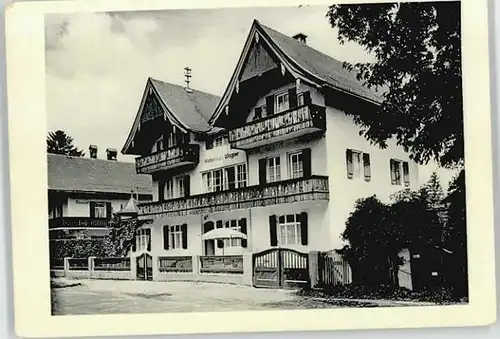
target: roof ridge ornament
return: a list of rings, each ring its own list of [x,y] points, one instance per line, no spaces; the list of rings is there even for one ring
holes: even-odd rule
[[[255,41],[258,45],[259,41],[259,34],[256,30],[255,35]]]

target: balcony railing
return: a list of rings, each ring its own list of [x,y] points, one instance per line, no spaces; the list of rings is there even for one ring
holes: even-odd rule
[[[139,174],[150,174],[159,171],[167,170],[187,165],[196,165],[199,161],[199,145],[195,144],[188,144],[169,148],[144,157],[136,158],[136,172]]]
[[[254,121],[243,126],[229,131],[229,139],[230,143],[233,148],[248,149],[259,147],[263,145],[301,136],[326,129],[325,107],[313,105],[308,105],[299,107],[264,118],[266,119]]]
[[[49,219],[49,228],[107,228],[109,221],[109,219],[105,218],[76,217],[61,217],[57,218]]]
[[[205,214],[225,211],[237,209],[244,209],[263,206],[313,200],[329,200],[328,177],[322,176],[312,176],[308,178],[301,178],[271,183],[262,186],[258,185],[232,190],[195,195],[188,198],[182,198],[158,202],[153,202],[143,203],[138,205],[139,213],[139,218],[144,220],[195,214]]]

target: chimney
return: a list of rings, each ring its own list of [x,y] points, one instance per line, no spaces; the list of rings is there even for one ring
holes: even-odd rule
[[[192,69],[190,67],[186,66],[184,69],[185,71],[184,75],[186,79],[185,78],[186,85],[185,89],[188,93],[192,93],[192,89],[190,87],[190,80],[192,76],[191,73]]]
[[[107,160],[111,160],[116,161],[117,159],[117,150],[115,149],[109,148],[107,149],[106,150],[107,156]]]
[[[307,43],[307,35],[306,35],[302,33],[299,33],[295,35],[294,34],[293,38],[305,44]]]
[[[95,159],[97,158],[97,153],[98,149],[96,145],[90,145],[89,148],[90,158]]]

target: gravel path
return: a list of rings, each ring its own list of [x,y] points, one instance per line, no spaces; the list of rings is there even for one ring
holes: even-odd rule
[[[97,280],[79,280],[80,286],[52,289],[53,315],[60,315],[147,313],[217,311],[260,310],[267,309],[295,309],[337,307],[329,303],[296,296],[293,291],[265,289],[234,285],[188,282],[115,281]],[[60,286],[76,282],[62,279],[56,281]]]

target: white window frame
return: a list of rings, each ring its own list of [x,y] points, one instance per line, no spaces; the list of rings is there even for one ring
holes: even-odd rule
[[[139,251],[146,250],[148,245],[151,232],[151,229],[145,228],[143,229],[138,229],[136,233],[136,250]]]
[[[184,176],[180,176],[175,178],[176,186],[175,184],[176,196],[179,197],[184,197],[185,195],[184,180]]]
[[[269,183],[281,181],[281,160],[279,154],[278,156],[270,157],[266,158],[266,182]]]
[[[236,165],[236,187],[238,188],[242,188],[247,186],[247,167],[245,163],[241,164]]]
[[[175,197],[174,186],[174,180],[172,179],[167,179],[169,180],[165,180],[164,193],[164,199],[167,200],[172,199]]]
[[[238,220],[233,219],[231,220],[227,220],[223,222],[223,226],[224,228],[228,228],[236,231],[241,232],[241,228],[240,221]],[[234,238],[232,239],[223,239],[224,243],[224,247],[241,247],[241,239],[239,238]]]
[[[183,249],[183,241],[182,226],[180,225],[170,225],[169,228],[169,235],[168,233],[169,239],[169,249]]]
[[[275,95],[275,113],[280,113],[285,111],[289,109],[290,107],[290,100],[288,91],[281,93]],[[279,102],[280,98],[283,98],[283,103],[281,106]]]
[[[104,202],[95,202],[94,209],[94,217],[97,218],[106,218],[106,203]]]
[[[304,98],[304,96],[303,92],[297,94],[297,106],[299,106],[299,107],[304,105],[305,103]]]
[[[247,183],[247,176],[246,163],[241,163],[239,164],[233,165],[219,168],[208,171],[202,173],[202,177],[203,185],[205,193],[224,191],[229,189],[229,184],[227,172],[228,168],[233,168],[235,173],[235,179],[234,180],[235,188],[239,188],[246,187]]]
[[[287,215],[282,215],[277,217],[278,241],[280,245],[301,245],[302,241],[301,240],[302,235],[301,232],[301,225],[300,218],[299,214],[289,214]],[[293,234],[293,239],[292,241],[288,238],[289,232]]]
[[[391,184],[394,185],[402,185],[403,183],[403,174],[402,167],[403,161],[396,159],[391,159],[391,169],[391,174],[390,172],[391,178]],[[395,182],[392,182],[392,176],[394,172]],[[399,178],[397,175],[395,174],[399,174]]]
[[[303,152],[301,151],[294,151],[296,152],[292,152],[288,153],[288,160],[289,178],[292,179],[299,178],[303,177],[304,173],[304,169]]]

